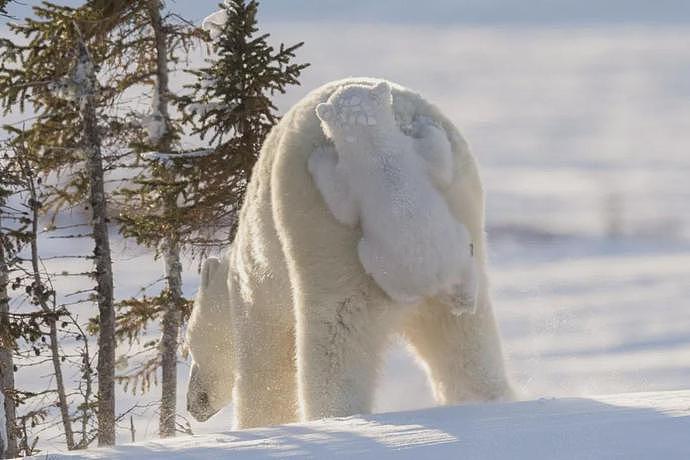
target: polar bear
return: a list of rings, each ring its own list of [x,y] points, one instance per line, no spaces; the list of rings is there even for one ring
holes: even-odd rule
[[[425,298],[416,304],[393,300],[365,270],[357,250],[364,233],[360,224],[348,225],[336,217],[308,168],[313,153],[334,144],[324,131],[316,109],[338,91],[354,85],[374,89],[383,80],[364,78],[352,78],[325,84],[297,103],[270,132],[252,173],[235,238],[227,258],[227,323],[210,333],[197,326],[191,330],[189,340],[196,373],[193,395],[207,393],[208,407],[197,412],[205,416],[214,411],[232,388],[236,429],[371,412],[377,377],[386,348],[394,334],[401,334],[425,365],[434,394],[440,404],[513,398],[512,390],[505,372],[500,340],[492,310],[486,267],[484,225],[484,198],[476,164],[459,132],[442,113],[416,93],[389,82],[392,112],[398,129],[410,137],[439,137],[435,134],[425,135],[425,130],[440,130],[450,144],[451,162],[440,151],[427,166],[452,216],[466,227],[473,249],[477,285],[476,312],[457,315],[452,306],[436,297]],[[217,363],[199,357],[194,336],[201,334],[218,356]],[[224,377],[204,378],[206,366],[230,366]],[[224,329],[233,344],[214,346],[217,330]],[[434,167],[436,161],[448,167]],[[207,295],[203,286],[199,298]],[[219,397],[209,393],[220,390]],[[210,383],[215,378],[228,379]]]
[[[448,304],[455,313],[474,312],[476,299],[476,272],[469,230],[452,215],[440,190],[452,182],[452,150],[445,132],[428,120],[418,122],[414,133],[417,137],[404,134],[396,123],[392,105],[391,89],[387,82],[382,82],[372,88],[365,85],[352,85],[341,88],[332,94],[326,103],[319,104],[316,109],[326,135],[333,143],[315,150],[309,158],[308,167],[328,207],[339,222],[352,227],[359,225],[363,236],[358,245],[359,260],[365,270],[393,300],[403,303],[417,303],[426,298],[438,295],[443,300],[456,299]]]

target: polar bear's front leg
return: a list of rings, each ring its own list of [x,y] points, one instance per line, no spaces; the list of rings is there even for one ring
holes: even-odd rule
[[[294,330],[290,326],[271,325],[272,319],[266,315],[259,319],[250,314],[248,320],[249,324],[243,326],[246,332],[242,338],[243,342],[238,354],[234,398],[235,404],[233,429],[241,429],[277,425],[295,422],[298,415],[297,410],[296,371],[294,362],[295,350]]]
[[[334,146],[330,145],[320,147],[313,151],[308,160],[308,169],[312,176],[318,189],[331,212],[337,220],[343,224],[353,227],[357,224],[359,217],[358,208],[347,182],[341,173],[338,169],[338,154]]]
[[[296,371],[294,362],[295,350],[294,330],[291,325],[282,324],[269,315],[250,312],[245,323],[241,325],[243,332],[241,336],[242,344],[238,347],[237,372],[234,395],[234,429],[242,429],[296,422],[298,415],[297,406]]]
[[[437,186],[444,188],[450,185],[453,179],[453,154],[450,142],[445,131],[430,122],[419,121],[418,124],[418,132],[419,138],[414,138],[415,150],[425,160],[428,172]]]
[[[282,280],[280,261],[276,260],[273,272],[268,276],[257,276],[253,274],[245,279],[244,291],[239,287],[243,282],[234,277],[230,293],[233,310],[233,334],[236,338],[235,351],[236,359],[235,363],[236,374],[233,397],[234,403],[234,429],[241,429],[290,423],[296,421],[298,416],[296,383],[294,318],[290,298],[285,296],[285,284]]]

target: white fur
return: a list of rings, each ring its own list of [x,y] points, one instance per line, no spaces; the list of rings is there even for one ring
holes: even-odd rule
[[[478,289],[476,313],[457,315],[444,299],[430,297],[416,306],[393,301],[365,271],[358,256],[358,246],[363,237],[358,208],[327,203],[307,168],[313,151],[329,144],[315,109],[340,89],[357,84],[372,88],[381,80],[348,78],[316,89],[290,110],[270,133],[252,175],[234,243],[228,259],[228,284],[231,348],[234,379],[235,426],[239,428],[370,412],[380,362],[391,336],[402,333],[425,365],[437,400],[445,404],[474,400],[506,399],[513,396],[505,374],[499,337],[493,316],[486,273],[483,203],[483,194],[475,162],[457,129],[434,107],[413,92],[392,84],[392,107],[397,127],[409,136],[432,140],[435,147],[416,151],[422,156],[434,152],[424,163],[453,217],[465,225],[474,244]],[[190,331],[190,349],[199,370],[227,350],[197,360],[194,335],[201,334],[210,342],[216,340],[196,327]],[[424,135],[425,125],[432,133],[441,130],[451,147],[451,158],[438,147],[444,142],[435,134]],[[361,126],[376,127],[379,119],[354,118]],[[228,380],[225,389],[234,387]]]
[[[445,132],[428,121],[424,124],[416,121],[422,137],[416,138],[404,134],[395,122],[390,87],[385,81],[376,86],[352,85],[340,88],[331,95],[326,103],[319,104],[316,109],[325,131],[334,144],[317,148],[309,159],[308,167],[328,207],[339,221],[348,226],[360,225],[363,235],[358,245],[359,258],[365,270],[393,300],[403,303],[414,303],[439,294],[445,299],[458,299],[450,305],[458,313],[474,311],[477,291],[473,247],[468,231],[451,213],[440,189],[452,182],[452,151]]]
[[[232,401],[232,384],[234,380],[231,321],[228,288],[228,259],[210,258],[203,263],[201,275],[201,285],[195,301],[192,314],[188,325],[186,344],[194,361],[190,373],[190,381],[187,397],[187,408],[198,420],[205,420]]]

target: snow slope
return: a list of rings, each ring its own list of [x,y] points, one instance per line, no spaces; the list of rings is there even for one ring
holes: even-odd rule
[[[460,457],[464,459],[611,459],[615,458],[636,459],[662,458],[667,460],[690,458],[690,391],[639,393],[590,398],[545,399],[526,402],[445,407],[416,411],[333,419],[268,428],[194,436],[93,450],[87,452],[55,455],[45,454],[34,458],[57,460],[62,459],[178,459],[236,457],[245,459],[298,457],[325,458],[336,456],[379,459],[390,458],[407,458],[444,459]]]

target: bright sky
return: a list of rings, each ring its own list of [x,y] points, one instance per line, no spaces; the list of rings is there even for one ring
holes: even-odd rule
[[[260,4],[260,20],[273,21],[335,21],[446,24],[450,23],[497,24],[588,24],[631,23],[637,24],[660,23],[690,23],[690,1],[686,0],[478,0],[427,0],[423,2],[411,0],[314,0],[262,0]],[[169,6],[189,18],[198,21],[216,9],[221,0],[168,0]],[[10,7],[10,12],[19,17],[25,16],[30,10],[30,6],[38,4],[38,0],[22,0]],[[73,5],[80,4],[81,0],[62,0],[55,3]]]

